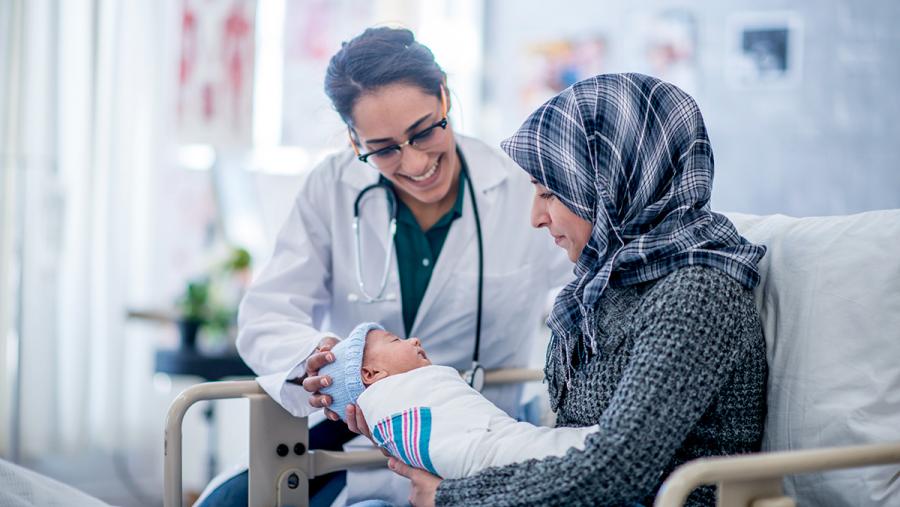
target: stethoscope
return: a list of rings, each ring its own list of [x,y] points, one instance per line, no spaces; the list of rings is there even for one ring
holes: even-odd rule
[[[396,233],[397,205],[396,196],[391,186],[384,182],[380,181],[361,189],[354,202],[353,216],[353,225],[355,248],[355,267],[358,285],[362,298],[353,298],[366,303],[375,303],[396,299],[392,294],[385,295],[394,249],[394,240]],[[379,289],[374,296],[369,293],[365,287],[362,272],[362,258],[360,235],[360,204],[364,196],[369,192],[376,189],[382,189],[386,195],[390,219],[388,227],[389,245]],[[472,387],[480,392],[484,385],[485,369],[479,364],[480,341],[482,314],[483,274],[483,241],[479,213],[471,180],[468,175],[467,167],[459,152],[462,173],[468,181],[467,187],[474,213],[478,244],[478,263],[479,261],[475,344],[473,352],[471,369],[463,373],[464,380]]]

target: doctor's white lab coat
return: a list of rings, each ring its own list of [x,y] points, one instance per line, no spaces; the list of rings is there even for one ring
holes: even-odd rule
[[[349,149],[323,160],[307,177],[278,236],[273,256],[250,288],[240,307],[237,347],[244,360],[260,376],[259,383],[273,399],[295,416],[309,415],[308,393],[301,387],[284,381],[304,374],[305,361],[324,336],[344,337],[360,322],[375,321],[402,337],[404,330],[395,253],[385,293],[394,297],[387,302],[365,303],[357,285],[354,239],[352,225],[354,200],[362,189],[378,180],[377,171],[358,161]],[[486,369],[527,366],[535,336],[551,290],[561,287],[573,277],[571,264],[546,231],[529,226],[533,187],[527,174],[502,153],[477,140],[457,135],[457,142],[466,161],[477,200],[484,243],[484,285],[480,362]],[[466,189],[462,216],[452,223],[409,335],[420,338],[432,362],[464,370],[470,368],[475,338],[478,272],[478,244],[471,200]],[[387,232],[388,208],[383,192],[373,190],[362,200],[360,229],[364,279],[368,293],[375,293],[380,284],[390,239]],[[519,387],[487,388],[484,396],[515,416]]]

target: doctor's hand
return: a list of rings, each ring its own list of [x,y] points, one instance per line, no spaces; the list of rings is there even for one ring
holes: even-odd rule
[[[330,385],[332,379],[327,376],[319,376],[318,371],[325,365],[334,361],[334,355],[330,352],[331,348],[337,344],[338,340],[333,337],[326,337],[321,340],[314,353],[310,355],[306,362],[306,372],[302,380],[302,387],[308,392],[313,393],[309,400],[310,405],[317,408],[324,408],[326,416],[331,420],[335,421],[339,420],[339,416],[334,412],[327,408],[332,401],[330,396],[319,393],[321,388]]]
[[[442,481],[442,479],[426,471],[416,468],[411,467],[396,458],[391,458],[388,462],[389,468],[397,474],[407,478],[411,481],[412,485],[410,495],[408,501],[415,507],[431,507],[435,505],[436,490]]]

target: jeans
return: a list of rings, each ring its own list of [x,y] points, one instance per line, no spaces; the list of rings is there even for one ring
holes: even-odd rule
[[[244,471],[228,480],[211,492],[200,507],[248,507],[248,472]],[[343,450],[343,445],[358,435],[349,430],[344,423],[340,421],[335,422],[327,419],[309,429],[309,449],[319,449],[337,451]],[[330,506],[344,488],[346,484],[346,472],[341,471],[314,478],[309,481],[310,501],[310,507]]]

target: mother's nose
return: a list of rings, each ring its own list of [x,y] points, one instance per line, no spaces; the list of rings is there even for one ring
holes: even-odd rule
[[[547,209],[546,200],[542,199],[536,194],[533,199],[531,210],[530,219],[532,227],[539,228],[548,226],[550,222],[550,218]]]

